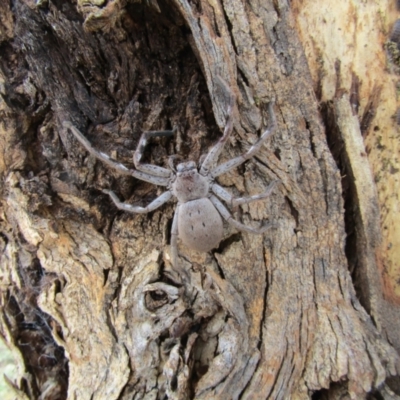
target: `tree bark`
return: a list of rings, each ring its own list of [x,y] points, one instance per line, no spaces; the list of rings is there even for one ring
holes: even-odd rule
[[[385,124],[374,119],[382,89],[365,84],[355,62],[346,69],[337,54],[328,70],[330,31],[311,19],[323,10],[310,10],[311,2],[264,1],[154,0],[148,2],[91,0],[65,1],[0,0],[1,85],[0,170],[2,177],[1,242],[1,333],[20,359],[21,378],[10,384],[21,398],[60,399],[282,399],[397,398],[400,347],[399,304],[387,282],[395,276],[381,272],[391,256],[382,250],[379,201],[363,138]],[[160,188],[114,171],[90,155],[62,124],[69,120],[99,150],[133,169],[132,156],[143,130],[177,129],[176,137],[153,140],[145,155],[147,162],[168,167],[168,157],[175,155],[197,162],[220,137],[226,121],[227,95],[217,82],[222,76],[238,99],[234,113],[234,133],[220,158],[220,163],[245,152],[268,124],[268,104],[273,100],[278,123],[277,132],[253,159],[217,181],[235,195],[261,194],[273,180],[281,181],[269,199],[241,207],[237,217],[250,226],[268,219],[274,227],[264,235],[242,234],[227,226],[220,246],[209,254],[197,253],[179,244],[179,261],[191,279],[180,284],[171,279],[170,233],[175,204],[171,201],[152,213],[140,215],[119,212],[102,189],[114,190],[123,201],[144,206],[162,192]],[[318,32],[325,33],[326,47],[317,42]],[[355,15],[344,9],[340,15]],[[334,86],[325,85],[333,76]]]

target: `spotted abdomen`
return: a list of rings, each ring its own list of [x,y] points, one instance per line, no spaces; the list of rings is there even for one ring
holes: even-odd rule
[[[207,197],[195,200],[184,203],[179,206],[178,221],[178,236],[186,246],[198,251],[207,252],[219,245],[223,235],[223,225],[221,217],[211,202]]]

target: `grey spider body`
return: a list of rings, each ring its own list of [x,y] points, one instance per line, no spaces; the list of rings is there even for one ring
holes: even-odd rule
[[[145,207],[136,206],[121,202],[113,191],[102,190],[109,195],[117,207],[122,210],[135,213],[145,213],[153,211],[174,197],[179,201],[174,214],[171,233],[171,253],[173,266],[182,272],[178,266],[177,240],[178,236],[185,245],[197,251],[207,252],[218,246],[223,236],[223,225],[222,218],[239,230],[255,233],[263,233],[271,226],[267,224],[257,228],[249,227],[234,219],[226,207],[220,200],[224,201],[228,207],[235,207],[244,204],[264,199],[270,195],[277,181],[272,182],[264,193],[242,198],[235,198],[227,191],[215,182],[216,177],[240,165],[255,155],[265,141],[274,131],[276,124],[272,103],[269,104],[269,126],[247,152],[226,162],[216,166],[218,158],[233,129],[233,109],[235,102],[235,97],[225,82],[219,79],[219,83],[226,89],[230,96],[230,102],[227,112],[228,117],[223,135],[217,143],[212,147],[199,167],[192,161],[178,164],[176,170],[171,164],[169,169],[141,162],[144,150],[149,138],[159,136],[172,136],[175,131],[153,131],[143,132],[133,158],[136,169],[129,169],[123,165],[113,160],[107,155],[94,149],[89,141],[69,122],[64,122],[64,127],[71,130],[75,137],[86,149],[90,153],[100,160],[122,173],[130,175],[147,182],[166,187],[166,191]]]
[[[203,252],[207,252],[218,246],[222,238],[223,232],[223,223],[221,217],[208,197],[210,196],[210,178],[200,175],[194,162],[187,163],[182,163],[177,166],[177,171],[175,179],[172,185],[172,192],[178,200],[177,212],[179,237],[185,245],[195,250]]]
[[[223,225],[222,218],[209,198],[205,197],[187,202],[179,205],[178,218],[178,227],[179,237],[185,245],[197,251],[207,252],[218,246],[223,236]]]
[[[173,193],[180,203],[185,203],[189,201],[200,199],[208,196],[209,192],[209,178],[200,175],[194,162],[189,162],[187,163],[182,163],[178,165],[177,170],[176,176],[172,184],[172,191]]]

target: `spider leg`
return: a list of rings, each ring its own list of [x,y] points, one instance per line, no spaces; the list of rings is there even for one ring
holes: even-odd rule
[[[267,198],[271,193],[276,185],[280,181],[273,181],[267,188],[265,192],[255,195],[246,197],[236,198],[232,196],[229,192],[219,185],[214,183],[211,188],[212,192],[227,203],[230,206],[234,208],[242,204],[246,204]]]
[[[114,160],[106,154],[98,151],[92,147],[91,143],[89,142],[79,130],[68,121],[63,122],[63,126],[71,131],[75,137],[83,146],[89,153],[98,159],[119,172],[126,175],[130,175],[136,178],[156,185],[163,186],[168,186],[170,180],[164,177],[154,176],[144,172],[135,170],[129,169],[122,164]]]
[[[103,192],[109,195],[118,209],[129,212],[136,213],[147,213],[152,211],[156,209],[165,203],[172,198],[172,192],[168,191],[165,192],[154,200],[148,205],[145,207],[135,206],[125,203],[121,202],[114,192],[109,190],[103,190]]]
[[[269,111],[269,117],[270,119],[268,128],[264,132],[255,144],[245,153],[222,164],[218,166],[211,171],[211,176],[216,177],[240,165],[255,155],[260,149],[265,140],[269,138],[273,133],[276,127],[276,119],[275,114],[273,108],[273,103],[271,102],[268,107]]]
[[[169,136],[173,136],[175,132],[175,128],[174,130],[156,131],[147,131],[143,132],[140,139],[136,150],[133,157],[134,165],[138,170],[158,177],[167,178],[171,177],[171,170],[158,166],[150,164],[142,164],[141,161],[144,151],[149,139],[153,137]]]
[[[186,287],[190,282],[190,277],[186,270],[179,265],[178,254],[178,246],[177,242],[178,238],[178,223],[179,203],[175,210],[172,224],[171,233],[171,257],[172,261],[171,262],[174,269],[179,275]]]
[[[178,204],[174,213],[174,214],[171,231],[171,252],[172,264],[175,268],[178,264],[178,249],[177,245],[178,233],[178,220],[179,204]]]
[[[274,225],[270,223],[263,225],[259,228],[253,228],[245,225],[238,221],[234,219],[230,213],[217,197],[211,194],[210,200],[221,215],[226,221],[237,229],[241,231],[245,231],[250,233],[261,234],[269,229]]]
[[[236,97],[223,79],[217,76],[218,81],[225,89],[229,94],[230,99],[227,111],[227,119],[226,124],[223,135],[215,145],[211,149],[206,156],[201,166],[200,170],[200,174],[204,176],[208,175],[210,169],[214,166],[217,161],[220,154],[228,140],[232,132],[233,126],[233,110],[235,103]]]

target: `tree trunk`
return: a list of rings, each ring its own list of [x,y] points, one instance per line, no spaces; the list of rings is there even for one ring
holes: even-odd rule
[[[385,218],[393,214],[383,206],[389,194],[377,195],[374,179],[399,176],[397,169],[381,169],[375,161],[373,174],[368,161],[378,159],[374,150],[380,134],[391,144],[385,133],[395,128],[396,95],[380,114],[378,107],[385,91],[394,90],[398,75],[383,62],[389,53],[395,69],[396,48],[381,48],[396,11],[385,2],[338,2],[337,6],[324,1],[274,1],[152,0],[148,2],[117,0],[58,1],[0,0],[1,110],[0,136],[2,187],[1,232],[1,333],[20,358],[21,378],[10,384],[21,398],[60,399],[283,399],[396,398],[399,388],[400,322],[397,259],[386,246],[397,241],[394,225],[381,235],[380,207]],[[191,279],[179,284],[171,278],[171,222],[176,204],[172,201],[145,215],[120,212],[101,190],[112,190],[127,203],[147,206],[163,189],[120,173],[92,157],[62,124],[69,120],[97,149],[133,169],[132,156],[143,131],[177,128],[175,137],[154,139],[145,154],[146,162],[166,167],[172,155],[197,162],[220,137],[226,123],[227,94],[218,83],[220,76],[236,95],[233,140],[227,144],[218,162],[226,161],[248,150],[268,124],[268,103],[273,101],[279,129],[253,159],[216,180],[234,195],[261,194],[273,180],[281,181],[268,199],[242,206],[235,216],[252,227],[267,219],[274,227],[263,236],[239,232],[226,225],[221,245],[210,253],[197,253],[179,243],[179,263]],[[369,43],[370,70],[348,52],[356,52]],[[375,35],[371,26],[382,18]],[[390,207],[399,204],[396,196]]]

